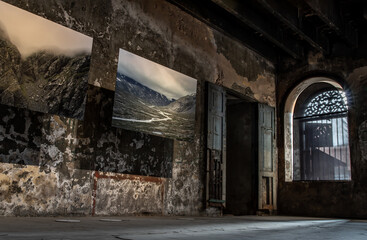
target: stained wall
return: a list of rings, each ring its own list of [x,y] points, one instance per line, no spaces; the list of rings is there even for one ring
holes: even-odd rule
[[[198,214],[204,209],[205,163],[203,159],[204,139],[204,82],[208,81],[230,88],[256,101],[275,107],[275,70],[272,64],[236,41],[210,28],[176,7],[163,0],[85,0],[81,1],[65,0],[5,0],[7,2],[94,38],[85,113],[83,121],[1,105],[0,125],[0,215],[13,216],[81,215],[172,214],[180,215]],[[186,142],[161,138],[111,127],[113,102],[119,47],[199,80],[198,81],[195,134],[194,141]]]

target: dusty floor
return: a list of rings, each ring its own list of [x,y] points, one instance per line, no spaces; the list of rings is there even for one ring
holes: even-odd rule
[[[264,239],[268,240],[275,239],[325,239],[323,240],[331,239],[336,240],[341,239],[356,240],[361,239],[367,240],[367,220],[325,219],[316,218],[284,217],[244,216],[239,217],[229,216],[212,218],[206,217],[91,217],[69,218],[14,218],[0,217],[0,239],[42,239],[46,240],[73,239],[103,239],[148,240],[177,239],[209,239],[213,240],[220,239]],[[80,220],[80,222],[58,222],[55,220]]]

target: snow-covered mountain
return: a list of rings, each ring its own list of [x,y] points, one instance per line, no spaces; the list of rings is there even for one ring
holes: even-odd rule
[[[189,95],[180,98],[174,102],[170,103],[167,107],[169,110],[180,113],[195,113],[196,101],[196,93]]]
[[[23,59],[18,49],[9,39],[6,32],[2,28],[0,24],[0,103],[7,105],[30,109],[30,110],[82,119],[84,111],[87,87],[87,80],[90,63],[90,55],[70,57],[58,55],[45,51],[39,51]]]
[[[156,106],[166,106],[173,102],[171,101],[173,100],[169,100],[166,96],[155,91],[143,85],[131,78],[120,73],[117,73],[116,90],[117,94],[120,91],[124,91],[133,95],[141,99],[145,102]]]

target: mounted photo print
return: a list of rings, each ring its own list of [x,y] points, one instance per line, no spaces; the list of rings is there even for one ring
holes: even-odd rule
[[[121,49],[120,48],[117,75],[115,95],[112,124],[113,126],[126,129],[174,139],[185,140],[193,139],[194,133],[197,80],[158,64]]]
[[[87,36],[4,2],[0,0],[0,104],[8,105],[40,112],[81,119],[83,118],[84,113],[92,46],[93,39]]]

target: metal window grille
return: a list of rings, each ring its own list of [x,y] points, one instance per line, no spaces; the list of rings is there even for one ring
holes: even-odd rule
[[[299,133],[300,160],[301,180],[351,180],[351,170],[348,133],[347,106],[344,93],[336,90],[322,92],[307,103],[303,116],[293,119],[298,123]]]

